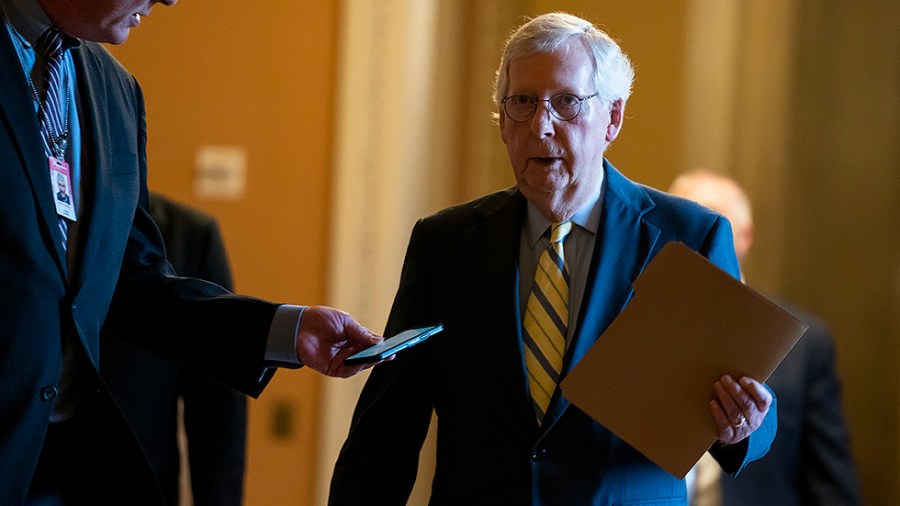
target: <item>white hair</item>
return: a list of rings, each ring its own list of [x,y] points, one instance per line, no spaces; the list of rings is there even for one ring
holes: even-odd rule
[[[555,12],[539,16],[528,21],[513,31],[507,40],[502,58],[496,74],[494,86],[494,102],[498,106],[507,93],[509,88],[508,75],[510,63],[524,57],[539,53],[553,52],[563,47],[571,40],[576,38],[582,41],[590,52],[594,63],[594,78],[599,98],[607,104],[619,100],[625,102],[630,95],[634,76],[634,70],[630,61],[615,41],[588,21],[567,13]]]

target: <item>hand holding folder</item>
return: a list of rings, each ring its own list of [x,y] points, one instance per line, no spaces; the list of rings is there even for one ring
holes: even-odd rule
[[[711,411],[712,386],[726,374],[735,379],[747,377],[764,382],[800,338],[807,326],[681,243],[672,242],[665,245],[634,283],[635,296],[561,384],[563,396],[658,465],[681,479],[719,437],[720,429]]]

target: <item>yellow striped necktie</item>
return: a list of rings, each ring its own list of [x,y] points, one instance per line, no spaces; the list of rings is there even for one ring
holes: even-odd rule
[[[529,386],[538,421],[542,420],[558,383],[565,349],[569,312],[569,275],[564,256],[563,241],[571,229],[571,221],[552,224],[550,243],[539,259],[531,294],[528,300],[523,320],[525,361],[529,377]]]

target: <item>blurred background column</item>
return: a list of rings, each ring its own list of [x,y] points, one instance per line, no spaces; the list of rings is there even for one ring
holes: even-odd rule
[[[453,204],[511,184],[511,175],[502,160],[505,152],[492,119],[491,80],[500,55],[505,32],[514,24],[513,2],[453,2],[433,0],[345,0],[340,25],[335,155],[328,288],[328,303],[350,312],[360,321],[379,333],[384,328],[397,286],[409,236],[416,219]],[[350,380],[326,380],[323,385],[320,425],[321,429],[317,504],[325,504],[333,466],[345,437],[356,400],[368,374],[364,373]],[[423,478],[417,482],[410,504],[427,503],[434,463],[433,430],[422,452],[420,467]]]

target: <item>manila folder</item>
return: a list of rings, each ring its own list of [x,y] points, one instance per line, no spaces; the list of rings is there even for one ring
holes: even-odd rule
[[[717,430],[708,402],[714,397],[713,383],[725,373],[737,379],[745,375],[764,382],[805,332],[807,326],[682,243],[667,243],[633,283],[634,297],[561,383],[563,395],[576,406],[669,473],[681,480],[717,438]]]

